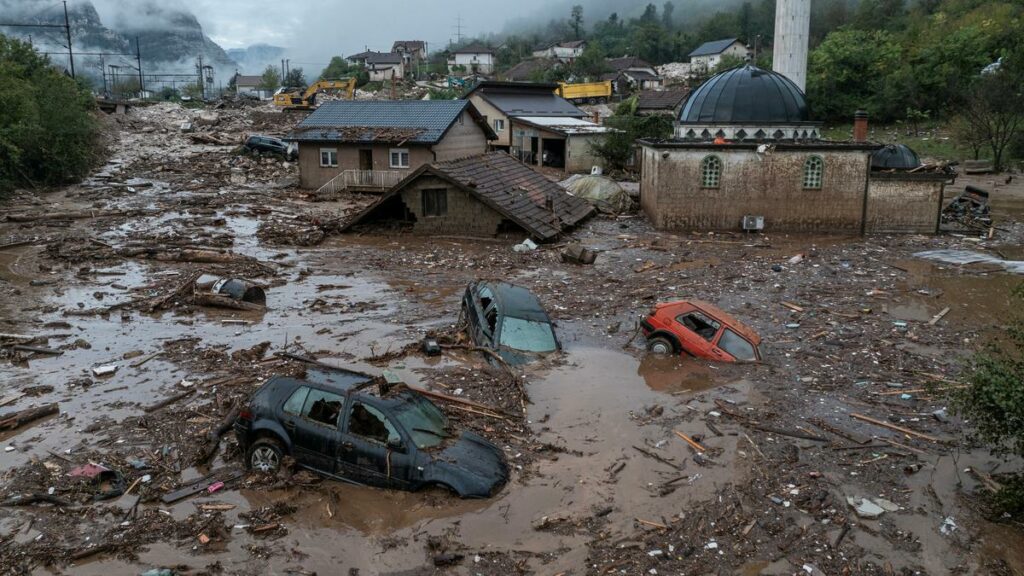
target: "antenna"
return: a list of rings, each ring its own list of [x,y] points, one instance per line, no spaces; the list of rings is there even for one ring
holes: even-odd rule
[[[462,27],[462,20],[461,15],[458,15],[456,19],[456,27],[455,25],[456,31],[457,43],[461,44],[463,40]]]

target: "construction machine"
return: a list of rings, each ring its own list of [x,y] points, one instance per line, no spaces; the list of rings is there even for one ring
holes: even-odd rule
[[[611,81],[603,81],[599,82],[579,83],[572,84],[560,82],[558,88],[555,89],[555,93],[565,99],[580,104],[595,104],[608,102],[612,96],[613,90]]]
[[[342,91],[347,99],[353,99],[357,80],[353,77],[344,79],[328,80],[318,80],[307,87],[304,91],[280,89],[273,97],[274,104],[286,110],[313,110],[316,106],[316,97],[320,92]]]

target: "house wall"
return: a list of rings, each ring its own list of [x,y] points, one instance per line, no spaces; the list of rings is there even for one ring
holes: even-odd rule
[[[399,193],[402,201],[416,219],[412,232],[418,234],[444,234],[489,237],[495,236],[503,219],[502,215],[473,196],[435,176],[425,175],[408,185]],[[443,216],[424,217],[422,210],[422,189],[443,188],[447,190],[447,214]]]
[[[393,65],[395,66],[379,67],[374,67],[369,70],[369,80],[381,82],[384,81],[389,81],[393,76],[396,80],[404,77],[403,65]]]
[[[317,189],[345,170],[356,170],[361,169],[359,161],[359,149],[372,149],[373,161],[373,170],[412,172],[424,164],[434,161],[434,156],[430,147],[422,145],[406,145],[399,148],[409,150],[409,167],[404,169],[391,168],[389,156],[391,149],[400,147],[384,144],[352,144],[329,142],[301,142],[298,146],[298,159],[300,175],[300,187],[307,189]],[[335,148],[338,153],[338,167],[320,167],[320,148]]]
[[[772,231],[857,233],[861,231],[868,174],[869,151],[835,149],[777,150],[761,157],[753,150],[728,148],[658,148],[643,146],[642,152],[641,207],[657,228],[684,230],[692,229],[709,230],[740,229],[743,215],[761,215],[765,217],[765,230]],[[806,190],[802,187],[804,163],[811,154],[823,157],[824,165],[822,189]],[[721,185],[715,189],[702,188],[701,161],[712,153],[722,161]]]
[[[476,71],[483,74],[489,74],[493,72],[494,67],[493,54],[461,54],[454,54],[453,60],[449,60],[449,70],[454,65],[459,65],[464,66],[468,72],[473,71],[475,66]]]
[[[464,111],[458,120],[452,126],[441,141],[434,145],[432,149],[437,161],[447,161],[485,153],[487,149],[488,140],[484,131],[468,111]]]
[[[604,162],[592,152],[591,144],[601,140],[606,136],[598,134],[591,134],[589,135],[569,135],[567,139],[566,148],[566,165],[565,170],[569,173],[590,173],[593,166],[596,165],[604,167]]]
[[[866,231],[874,233],[914,233],[931,234],[937,232],[939,223],[941,202],[945,181],[945,177],[928,174],[899,174],[873,173],[869,184]]]
[[[505,122],[505,130],[501,132],[497,132],[498,139],[491,141],[492,146],[511,146],[511,128],[509,119],[505,114],[482,97],[477,93],[470,95],[469,99],[476,108],[479,113],[487,119],[487,122],[493,130],[495,119],[503,119]]]

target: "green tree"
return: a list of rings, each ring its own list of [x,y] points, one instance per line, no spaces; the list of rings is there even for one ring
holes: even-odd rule
[[[572,7],[571,14],[571,23],[574,31],[575,37],[577,40],[582,38],[581,33],[583,22],[583,6],[577,4]]]
[[[303,69],[301,67],[297,68],[289,69],[282,82],[282,86],[289,88],[304,88],[306,85]]]
[[[81,179],[99,159],[101,152],[98,142],[98,124],[94,116],[95,100],[85,86],[66,76],[53,66],[48,58],[40,54],[26,43],[0,35],[0,193],[20,185],[55,185]]]
[[[899,70],[901,54],[899,43],[893,34],[885,31],[867,31],[851,29],[843,29],[830,34],[821,45],[810,53],[807,83],[807,91],[814,115],[819,118],[832,121],[846,121],[857,109],[865,109],[874,118],[884,121],[890,121],[902,114],[906,107],[898,108],[897,103],[888,98],[885,87],[890,75]]]
[[[609,134],[604,138],[591,144],[591,151],[603,161],[606,168],[613,170],[626,170],[635,156],[636,141],[640,139],[663,139],[671,136],[673,129],[673,122],[671,117],[667,115],[636,116],[637,95],[619,104],[614,115],[606,119],[605,124],[617,130]]]
[[[262,74],[261,77],[260,89],[270,91],[276,90],[277,88],[281,86],[281,77],[277,68],[271,65],[268,65]]]
[[[595,42],[590,42],[586,47],[581,55],[574,61],[569,66],[568,74],[581,79],[585,79],[596,81],[603,74],[610,71],[606,58],[606,54],[600,44]]]
[[[1024,74],[1017,74],[1015,70],[1009,67],[1002,67],[997,71],[981,75],[972,87],[969,94],[970,105],[963,107],[962,115],[979,139],[983,140],[992,153],[993,164],[996,171],[1001,171],[1004,167],[1006,151],[1024,131],[1024,93],[1021,88],[1024,83]]]
[[[674,12],[675,6],[670,0],[664,3],[662,9],[662,24],[665,29],[669,30],[673,28],[674,22]]]

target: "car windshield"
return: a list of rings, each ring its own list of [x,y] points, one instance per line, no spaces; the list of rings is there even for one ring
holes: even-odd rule
[[[500,339],[500,345],[516,350],[530,352],[551,352],[557,348],[555,337],[550,324],[546,322],[536,321],[512,317],[505,317],[502,324]]]
[[[443,413],[432,403],[418,396],[408,395],[403,402],[394,407],[392,411],[395,417],[408,432],[416,446],[422,449],[437,446],[448,436],[446,419]]]

